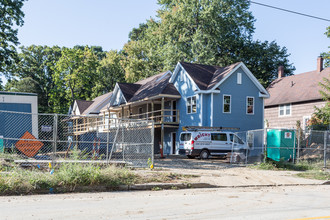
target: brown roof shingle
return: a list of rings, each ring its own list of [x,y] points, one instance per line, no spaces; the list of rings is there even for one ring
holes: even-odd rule
[[[180,62],[181,66],[184,68],[194,81],[201,90],[208,90],[212,88],[219,82],[227,75],[238,65],[241,63],[239,62],[235,63],[231,65],[224,67],[215,66],[209,65],[197,64],[182,62]]]
[[[93,104],[93,101],[79,100],[75,100],[77,104],[78,108],[80,112],[81,115],[89,106]]]
[[[319,82],[322,82],[324,77],[329,78],[330,74],[330,68],[324,68],[319,74],[317,71],[313,71],[299,74],[285,77],[273,81],[267,89],[270,95],[270,98],[265,100],[265,106],[268,106],[284,104],[300,102],[316,100],[320,100],[321,98],[319,91],[322,88],[319,86]]]

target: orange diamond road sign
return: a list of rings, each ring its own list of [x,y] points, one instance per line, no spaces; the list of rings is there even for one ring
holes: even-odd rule
[[[44,144],[36,139],[32,134],[27,131],[26,131],[24,135],[20,138],[20,140],[16,142],[15,147],[19,150],[24,154],[29,157],[34,157]]]

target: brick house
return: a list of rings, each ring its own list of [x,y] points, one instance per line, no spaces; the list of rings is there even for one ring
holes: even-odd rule
[[[274,128],[296,128],[297,121],[301,121],[301,127],[305,129],[308,121],[316,109],[313,107],[323,107],[327,103],[322,98],[319,92],[321,89],[318,82],[322,82],[324,78],[329,78],[330,74],[330,68],[323,68],[323,58],[318,56],[317,63],[317,68],[315,71],[307,72],[295,75],[284,77],[284,71],[283,67],[279,67],[278,74],[278,78],[271,83],[267,90],[270,94],[270,98],[265,100],[265,122],[267,127]]]

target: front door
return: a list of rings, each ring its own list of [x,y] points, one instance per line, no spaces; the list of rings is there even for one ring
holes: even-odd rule
[[[171,137],[172,141],[171,140],[172,143],[172,154],[176,154],[176,134],[177,133],[173,132],[171,134],[172,139]]]

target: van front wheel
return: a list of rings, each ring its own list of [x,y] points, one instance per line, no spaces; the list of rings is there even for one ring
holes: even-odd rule
[[[209,155],[209,154],[208,150],[202,150],[200,154],[200,159],[208,159]]]

